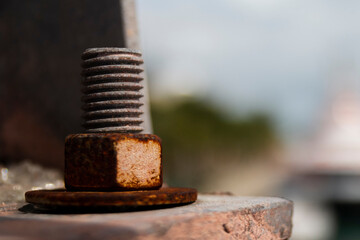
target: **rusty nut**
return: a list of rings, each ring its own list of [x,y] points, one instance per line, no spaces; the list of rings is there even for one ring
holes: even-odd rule
[[[65,141],[65,185],[68,190],[117,190],[135,190],[158,189],[162,186],[162,157],[161,142],[160,138],[155,135],[149,134],[98,133],[97,133],[88,133],[84,134],[73,134],[68,136]]]

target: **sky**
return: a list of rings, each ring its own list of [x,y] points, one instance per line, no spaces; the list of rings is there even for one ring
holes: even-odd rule
[[[234,115],[263,111],[270,114],[283,134],[291,136],[311,130],[316,124],[316,120],[325,110],[332,95],[344,85],[359,92],[360,62],[360,13],[360,1],[352,0],[227,0],[218,1],[212,0],[183,1],[137,0],[137,10],[141,43],[146,67],[150,76],[152,93],[151,97],[155,98],[172,95],[193,95],[208,98]]]

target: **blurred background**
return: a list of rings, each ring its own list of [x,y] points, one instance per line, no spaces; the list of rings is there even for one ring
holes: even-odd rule
[[[360,239],[359,225],[360,179],[360,84],[360,31],[358,27],[360,3],[352,0],[340,1],[257,0],[195,1],[153,1],[137,0],[140,38],[149,78],[153,125],[155,133],[161,136],[163,140],[166,179],[170,185],[183,185],[196,187],[201,191],[226,191],[242,195],[270,195],[287,197],[295,202],[293,239]]]
[[[11,179],[20,179],[8,174],[15,172],[17,176],[40,172],[42,167],[53,169],[43,178],[52,180],[40,186],[47,188],[61,185],[61,180],[63,138],[68,134],[80,132],[80,54],[86,47],[109,46],[129,46],[140,47],[143,53],[148,83],[153,131],[162,138],[165,179],[168,185],[194,187],[201,192],[222,192],[227,194],[281,196],[295,201],[293,239],[360,239],[360,54],[359,1],[293,0],[158,1],[137,0],[134,10],[138,21],[127,26],[124,5],[108,0],[96,5],[94,1],[53,1],[14,1],[0,4],[0,35],[2,39],[0,63],[0,155],[2,185],[13,189],[14,185],[5,185]],[[126,42],[134,31],[139,41],[135,43]]]

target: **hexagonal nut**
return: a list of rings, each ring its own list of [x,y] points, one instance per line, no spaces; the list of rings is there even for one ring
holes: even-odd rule
[[[110,133],[90,133],[88,134],[73,134],[68,136],[65,141],[65,185],[68,190],[136,190],[157,189],[161,187],[162,183],[162,157],[161,142],[160,138],[155,135],[149,134],[132,134]]]

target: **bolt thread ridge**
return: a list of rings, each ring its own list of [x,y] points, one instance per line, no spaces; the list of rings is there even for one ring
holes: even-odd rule
[[[82,108],[84,111],[83,117],[84,121],[83,125],[87,133],[88,132],[98,133],[105,132],[138,133],[144,130],[140,125],[143,121],[139,116],[143,113],[139,107],[144,104],[139,99],[144,96],[140,92],[143,86],[139,83],[144,79],[141,75],[143,68],[141,67],[143,60],[140,52],[124,48],[91,48],[86,50],[82,55],[83,62],[82,65],[83,69],[82,74],[83,78],[82,83],[83,87],[82,89],[83,95],[82,100],[83,104]]]

